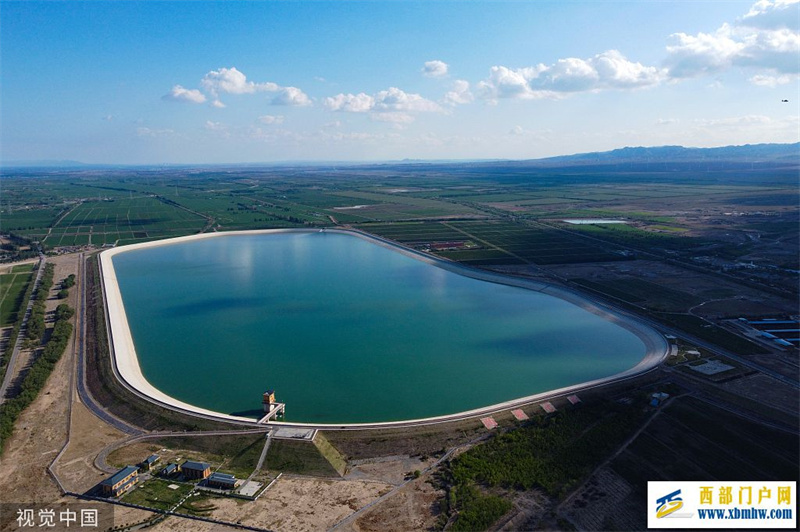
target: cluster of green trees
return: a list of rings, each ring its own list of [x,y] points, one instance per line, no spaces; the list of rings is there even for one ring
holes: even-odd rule
[[[61,303],[63,304],[59,304],[55,311],[54,315],[56,322],[68,320],[73,316],[75,311],[70,307],[66,304]]]
[[[25,408],[31,404],[45,384],[56,364],[62,356],[72,332],[72,325],[68,320],[74,314],[74,310],[64,305],[60,305],[56,311],[56,321],[51,335],[41,354],[32,365],[21,383],[20,393],[0,406],[0,453],[2,453],[5,443],[12,434],[14,423]]]
[[[449,519],[455,518],[451,530],[484,530],[511,508],[510,503],[498,497],[484,494],[485,490],[528,490],[539,487],[554,497],[562,497],[575,486],[635,431],[648,414],[642,403],[624,405],[608,401],[559,412],[551,416],[534,418],[525,426],[499,434],[485,443],[476,446],[449,462],[439,478],[448,495],[440,503],[444,515]]]
[[[506,499],[493,495],[486,495],[472,482],[465,482],[451,485],[447,491],[447,497],[440,502],[443,517],[450,519],[456,517],[447,530],[469,532],[485,530],[489,527],[512,508],[512,503]]]
[[[552,496],[562,496],[611,452],[638,426],[646,414],[641,406],[623,405],[613,402],[599,402],[583,408],[559,412],[552,416],[535,418],[531,424],[525,427],[499,435],[483,445],[478,446],[453,461],[453,474],[456,479],[473,479],[483,484],[521,490],[527,490],[537,486],[545,489]]]
[[[31,314],[28,320],[27,329],[27,338],[32,341],[37,341],[41,339],[45,329],[45,303],[48,297],[49,291],[53,284],[54,268],[53,264],[46,264],[45,269],[42,274],[40,284],[34,295],[34,301]]]
[[[68,277],[64,278],[61,282],[61,289],[57,295],[58,299],[66,299],[69,293],[68,289],[75,285],[75,275],[71,273]]]

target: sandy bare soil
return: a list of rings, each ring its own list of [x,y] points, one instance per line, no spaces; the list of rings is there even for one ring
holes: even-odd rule
[[[156,452],[161,456],[160,460],[157,464],[164,464],[174,460],[171,459],[174,453],[170,452],[168,457],[166,452],[158,452],[163,448],[151,441],[144,441],[125,446],[110,453],[108,457],[108,463],[113,466],[139,463],[146,457]]]
[[[387,483],[367,481],[327,480],[282,476],[259,500],[252,502],[238,501],[234,499],[213,499],[217,509],[213,511],[211,517],[232,522],[240,521],[245,524],[281,531],[297,532],[327,530],[338,522],[386,492],[391,488]],[[171,517],[151,530],[158,531],[207,531],[218,530],[220,526]]]
[[[76,398],[72,412],[72,423],[70,443],[55,467],[55,471],[67,489],[78,492],[85,492],[109,475],[94,466],[94,460],[98,453],[107,445],[125,437],[123,433],[98,419],[82,404]]]
[[[419,457],[399,456],[355,461],[354,465],[350,466],[345,477],[348,480],[375,480],[395,485],[399,485],[417,470],[422,471],[435,462],[435,458],[429,457],[423,461]]]
[[[443,496],[443,492],[434,488],[425,478],[421,477],[406,486],[359,517],[351,526],[351,530],[358,532],[402,532],[414,530],[430,530],[436,522],[439,513],[437,501]]]

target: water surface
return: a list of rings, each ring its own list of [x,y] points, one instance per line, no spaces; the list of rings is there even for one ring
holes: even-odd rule
[[[635,366],[645,355],[644,343],[631,332],[563,300],[529,290],[464,277],[352,235],[330,232],[230,235],[125,251],[112,258],[142,373],[157,388],[182,401],[224,413],[258,416],[262,391],[274,387],[279,401],[287,403],[287,421],[328,423],[365,422],[421,418],[459,412],[615,374]]]

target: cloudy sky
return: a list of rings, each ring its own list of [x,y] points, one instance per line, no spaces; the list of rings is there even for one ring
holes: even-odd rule
[[[798,0],[593,2],[399,1],[224,2],[0,2],[0,157],[4,160],[70,159],[93,163],[215,163],[344,160],[533,158],[630,146],[675,144],[699,146],[800,141],[800,14]]]

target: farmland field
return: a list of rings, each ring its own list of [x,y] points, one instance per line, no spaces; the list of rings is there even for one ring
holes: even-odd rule
[[[719,273],[771,292],[769,296],[750,295],[748,301],[736,299],[736,309],[789,309],[791,301],[763,303],[763,299],[797,293],[800,212],[796,204],[796,169],[790,164],[770,169],[708,165],[653,169],[643,165],[622,170],[599,166],[541,168],[517,162],[473,164],[384,164],[351,166],[153,168],[20,171],[3,175],[3,201],[0,205],[0,229],[9,234],[5,261],[36,255],[29,243],[40,240],[45,251],[126,244],[202,232],[274,228],[342,226],[360,230],[466,265],[568,280],[573,287],[646,310],[650,317],[745,353],[757,352],[752,343],[686,314],[692,308],[711,309],[731,303],[708,298],[731,297],[744,291],[732,284],[722,296],[706,291],[685,291],[679,283],[666,286],[658,276],[634,278],[624,272],[646,261],[660,261],[701,270],[709,278],[700,284],[709,288]],[[627,224],[566,224],[564,218],[609,218],[626,220]],[[575,275],[566,270],[587,267]],[[605,270],[618,272],[613,275],[599,274]]]
[[[67,213],[53,228],[52,232],[43,239],[43,244],[51,246],[72,246],[90,244],[101,246],[105,244],[123,244],[199,232],[205,224],[205,219],[201,216],[153,198],[136,198],[134,199],[112,199],[101,201],[88,201],[81,203]]]
[[[686,398],[671,405],[610,465],[636,487],[644,489],[647,480],[665,479],[702,480],[733,480],[744,478],[755,480],[796,479],[798,454],[795,435],[763,426],[693,398]]]
[[[0,275],[0,327],[4,327],[14,323],[18,313],[22,295],[32,278],[32,266],[27,265],[15,267],[11,273]]]
[[[378,235],[415,247],[428,243],[444,241],[469,241],[478,244],[481,249],[437,252],[443,257],[474,265],[534,263],[540,265],[547,264],[625,260],[625,256],[606,249],[554,228],[526,224],[495,221],[454,221],[423,224],[363,224],[360,228]]]

